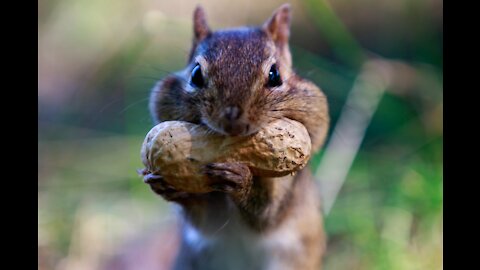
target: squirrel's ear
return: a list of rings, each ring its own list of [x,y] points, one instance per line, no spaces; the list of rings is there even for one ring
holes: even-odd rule
[[[289,38],[290,33],[291,11],[290,4],[286,3],[286,4],[281,5],[278,9],[274,11],[273,15],[263,24],[263,28],[267,33],[273,39],[276,44],[281,45],[287,43]]]
[[[194,38],[196,42],[198,42],[202,40],[212,33],[211,32],[206,20],[206,16],[204,11],[202,7],[198,5],[195,9],[193,18],[194,26]]]

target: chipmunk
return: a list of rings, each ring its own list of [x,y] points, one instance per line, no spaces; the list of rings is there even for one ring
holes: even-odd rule
[[[271,121],[284,117],[300,122],[307,128],[312,144],[312,153],[318,151],[324,142],[329,124],[327,98],[317,86],[293,73],[289,43],[291,12],[290,5],[284,4],[261,26],[235,28],[213,31],[208,26],[204,10],[199,6],[195,9],[193,19],[194,38],[187,65],[184,70],[168,76],[156,84],[150,95],[150,110],[156,124],[163,121],[178,120],[204,125],[214,132],[230,136],[250,136]],[[307,167],[293,175],[275,178],[263,178],[252,174],[246,165],[239,163],[213,163],[205,166],[204,170],[214,191],[206,194],[189,194],[166,184],[160,176],[146,181],[154,192],[179,206],[181,213],[181,224],[178,254],[171,268],[184,270],[197,269],[276,269],[320,269],[325,246],[325,237],[316,185]]]

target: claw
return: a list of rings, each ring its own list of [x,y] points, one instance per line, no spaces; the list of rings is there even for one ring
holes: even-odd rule
[[[145,168],[141,169],[138,169],[136,170],[138,174],[138,175],[143,176],[149,173],[151,173]]]
[[[215,167],[215,163],[209,163],[204,166],[206,169],[211,169]]]
[[[163,177],[159,175],[155,175],[155,174],[150,173],[145,175],[144,176],[144,180],[143,178],[144,183],[150,184],[159,183],[159,182],[163,181]]]

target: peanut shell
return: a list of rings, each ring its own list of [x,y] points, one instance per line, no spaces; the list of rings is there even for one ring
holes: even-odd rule
[[[144,140],[141,151],[142,161],[148,173],[161,175],[167,183],[179,190],[194,193],[203,193],[212,191],[202,170],[206,164],[216,162],[240,162],[246,164],[254,175],[266,177],[279,177],[293,173],[303,168],[307,163],[310,157],[311,147],[311,142],[306,128],[298,122],[285,118],[272,122],[255,134],[247,137],[236,137],[214,134],[205,127],[187,122],[177,121],[168,121],[160,123],[151,129]]]

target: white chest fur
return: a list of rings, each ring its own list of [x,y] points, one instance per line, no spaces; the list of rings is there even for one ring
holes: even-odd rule
[[[206,235],[202,233],[188,224],[185,225],[183,233],[184,248],[187,252],[189,258],[179,258],[177,268],[182,270],[189,269],[193,264],[193,269],[207,269],[211,270],[220,269],[229,269],[233,270],[240,269],[279,269],[283,262],[282,254],[294,254],[298,252],[300,248],[300,238],[290,226],[287,222],[275,230],[261,234],[254,232],[248,228],[236,217],[231,217],[213,233]]]

